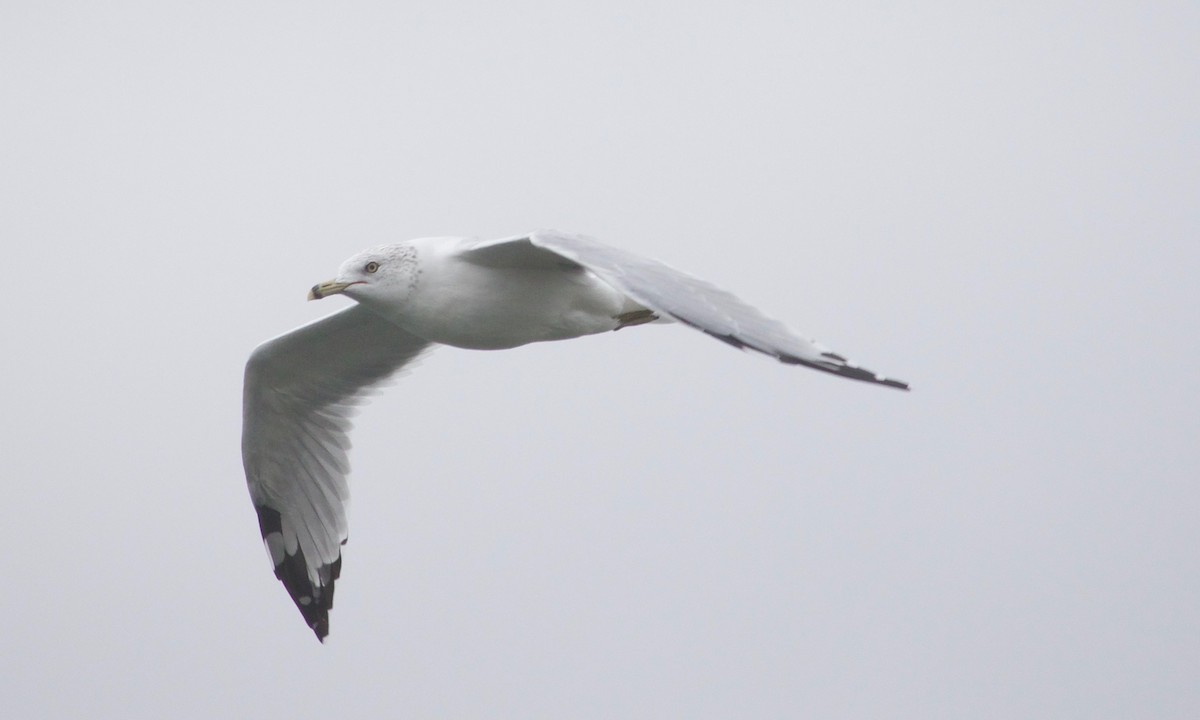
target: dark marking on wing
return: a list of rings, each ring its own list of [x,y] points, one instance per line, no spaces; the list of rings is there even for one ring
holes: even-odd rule
[[[283,559],[274,569],[275,575],[282,583],[306,622],[322,643],[329,632],[329,611],[333,608],[334,581],[339,578],[342,562],[341,554],[333,563],[322,565],[318,570],[319,585],[314,585],[309,577],[308,564],[302,551],[298,547],[294,554],[284,553]],[[255,505],[264,542],[271,533],[277,533],[282,537],[282,519],[279,511],[264,505]]]
[[[881,377],[870,371],[856,366],[847,364],[814,362],[790,355],[782,354],[777,356],[778,360],[786,364],[800,365],[837,375],[850,379],[879,384],[904,390],[909,390],[909,384],[894,379]],[[823,356],[828,356],[833,353],[822,353]]]
[[[828,351],[820,353],[822,357],[829,358],[828,362],[807,360],[790,354],[776,352],[749,344],[732,334],[724,334],[708,330],[687,318],[672,314],[671,317],[685,324],[740,350],[750,349],[774,357],[785,364],[800,365],[850,379],[879,384],[904,390],[909,390],[909,384],[894,379],[881,377],[870,371],[850,364],[843,356]]]
[[[701,328],[705,333],[739,350],[744,349],[748,346],[736,337],[732,335],[721,334],[707,330]],[[693,327],[699,327],[694,325],[693,325]]]
[[[265,539],[270,533],[275,532],[282,533],[282,519],[279,512],[265,505],[260,505],[256,504],[255,506],[262,536]]]

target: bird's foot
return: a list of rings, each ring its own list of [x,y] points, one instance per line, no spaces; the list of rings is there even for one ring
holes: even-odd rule
[[[613,317],[618,321],[618,326],[613,330],[619,330],[625,327],[633,326],[648,323],[659,319],[657,315],[651,310],[647,309],[642,309],[621,314]]]

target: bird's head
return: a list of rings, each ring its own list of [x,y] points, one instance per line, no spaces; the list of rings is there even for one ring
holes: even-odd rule
[[[341,266],[335,278],[313,286],[308,293],[308,300],[315,300],[338,294],[343,294],[359,302],[381,302],[395,304],[405,300],[416,283],[416,250],[405,242],[375,247],[361,252],[346,260]]]

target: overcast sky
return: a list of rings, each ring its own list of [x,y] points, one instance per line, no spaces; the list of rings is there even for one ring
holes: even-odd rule
[[[1200,4],[1179,3],[439,2],[50,2],[0,3],[0,232],[3,238],[3,574],[0,694],[7,718],[573,718],[1194,718],[1200,716],[1200,371],[1200,209]],[[769,362],[675,325],[490,353],[441,348],[363,411],[354,436],[351,531],[327,646],[318,645],[269,567],[244,482],[239,452],[242,365],[254,345],[349,302],[305,303],[305,292],[361,247],[426,235],[508,236],[541,226],[583,232],[707,278],[872,369],[913,383],[908,394]]]

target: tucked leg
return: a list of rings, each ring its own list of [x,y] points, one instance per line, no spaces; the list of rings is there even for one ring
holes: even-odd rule
[[[613,330],[619,330],[625,327],[634,326],[655,321],[659,318],[652,310],[646,309],[641,309],[620,314],[614,317],[618,322],[618,326]]]

